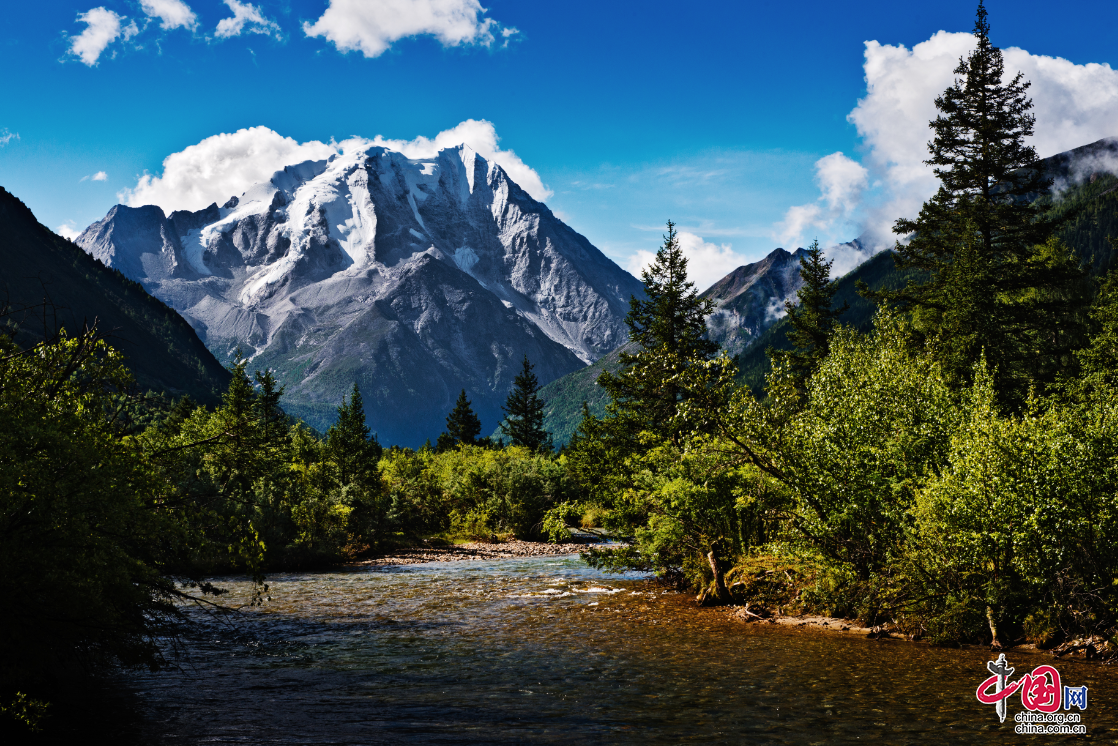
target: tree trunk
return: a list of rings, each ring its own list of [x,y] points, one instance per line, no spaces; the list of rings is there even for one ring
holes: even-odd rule
[[[998,638],[998,633],[994,619],[995,615],[994,611],[991,606],[987,606],[986,614],[989,628],[991,632],[992,636],[991,648],[996,649],[1002,649],[1002,644]]]
[[[728,604],[732,603],[732,597],[726,585],[723,570],[713,549],[707,555],[708,561],[714,576],[714,591],[719,603],[724,604]]]

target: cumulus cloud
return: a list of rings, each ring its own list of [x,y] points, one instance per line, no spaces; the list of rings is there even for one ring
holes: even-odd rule
[[[81,177],[83,178],[79,180],[82,182],[89,180],[96,181],[105,181],[109,178],[105,171],[99,171],[94,174]]]
[[[117,194],[122,203],[132,206],[155,204],[168,213],[178,209],[199,210],[214,202],[223,203],[228,197],[241,194],[250,186],[270,178],[274,172],[290,165],[310,160],[326,159],[337,152],[336,146],[316,141],[301,143],[281,135],[266,127],[259,126],[212,136],[164,158],[162,176],[143,174],[136,185]]]
[[[11,132],[6,127],[2,130],[0,130],[0,147],[8,145],[13,139],[18,141],[20,138],[20,134]]]
[[[777,240],[784,246],[795,248],[805,243],[809,232],[831,234],[837,229],[849,228],[850,221],[860,207],[862,196],[868,185],[869,175],[867,169],[841,152],[837,152],[819,159],[815,164],[815,182],[822,193],[816,202],[789,208],[782,223],[777,225],[775,233]]]
[[[773,232],[788,244],[818,235],[823,243],[861,235],[864,246],[838,245],[827,249],[828,256],[843,264],[892,246],[896,237],[891,230],[896,218],[917,216],[921,204],[935,193],[939,183],[923,161],[929,157],[927,146],[933,135],[927,124],[938,115],[933,100],[955,81],[954,69],[975,47],[973,34],[941,31],[911,48],[866,41],[864,67],[867,92],[848,116],[860,135],[864,154],[860,165],[838,153],[816,162],[816,178],[821,194],[816,202],[791,208]],[[1035,135],[1029,140],[1042,158],[1118,134],[1118,72],[1106,64],[1076,64],[1061,58],[1033,54],[1014,47],[1003,50],[1007,78],[1021,71],[1030,82],[1036,120]],[[1118,171],[1118,164],[1104,161],[1082,165],[1083,172]]]
[[[76,239],[80,235],[82,231],[76,227],[76,224],[72,220],[55,228],[54,232],[62,237],[72,241]]]
[[[687,231],[678,231],[677,235],[682,251],[688,262],[688,277],[699,291],[705,290],[734,270],[745,263],[742,256],[733,251],[730,244],[715,244],[705,242],[702,237]],[[653,264],[657,252],[646,250],[639,250],[629,257],[627,269],[633,275],[639,277],[643,269]]]
[[[534,198],[543,201],[554,194],[544,185],[538,173],[530,167],[512,150],[502,150],[499,146],[499,138],[493,124],[486,120],[468,119],[450,129],[442,131],[433,138],[421,136],[408,141],[388,139],[378,135],[369,144],[386,147],[399,152],[412,159],[432,158],[439,150],[463,144],[468,145],[481,156],[500,165],[512,179]]]
[[[328,8],[316,22],[303,24],[304,33],[310,37],[324,37],[343,52],[360,51],[365,57],[374,58],[385,52],[396,41],[411,36],[432,35],[447,47],[468,44],[490,46],[495,42],[494,32],[499,33],[506,38],[516,33],[516,29],[502,29],[495,20],[481,17],[486,11],[477,0],[330,0]]]
[[[264,16],[259,6],[238,2],[238,0],[224,0],[225,4],[235,14],[230,18],[222,19],[218,24],[215,31],[215,37],[223,39],[239,36],[243,32],[269,35],[282,40],[283,35],[278,24]]]
[[[868,241],[880,248],[893,244],[892,224],[898,217],[915,217],[922,202],[935,193],[938,183],[928,166],[924,165],[931,133],[927,125],[938,114],[933,102],[954,80],[953,71],[960,58],[972,52],[975,42],[972,34],[939,32],[911,49],[866,41],[865,62],[867,94],[849,115],[868,149],[864,164],[881,187],[881,198],[868,210],[864,227]],[[1010,77],[1020,70],[1030,82],[1036,120],[1035,135],[1029,140],[1042,158],[1118,134],[1118,73],[1107,64],[1076,64],[1061,58],[1030,54],[1026,50],[1012,47],[1004,50],[1006,74]]]
[[[372,139],[352,138],[339,143],[315,141],[300,143],[263,126],[214,135],[164,158],[162,175],[143,174],[133,188],[122,190],[117,196],[122,203],[131,206],[155,204],[168,213],[179,209],[199,210],[215,202],[221,204],[231,196],[242,194],[248,187],[265,180],[284,167],[310,160],[322,160],[339,153],[376,145],[396,150],[413,159],[433,157],[440,149],[467,144],[484,157],[501,165],[511,177],[535,198],[542,199],[550,195],[537,173],[529,167],[511,150],[500,150],[494,126],[486,121],[468,120],[431,138],[419,137],[413,140],[392,140],[379,136]]]
[[[69,51],[86,65],[91,67],[96,65],[100,56],[109,45],[124,34],[126,39],[138,31],[134,23],[122,30],[122,22],[126,18],[103,7],[97,7],[77,15],[77,21],[87,25],[80,35],[71,37]]]
[[[181,27],[191,29],[197,25],[197,16],[183,0],[140,0],[141,8],[148,17],[159,20],[161,29],[168,30]]]

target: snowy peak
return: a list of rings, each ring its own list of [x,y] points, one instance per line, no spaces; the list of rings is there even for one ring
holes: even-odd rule
[[[436,434],[459,391],[465,387],[480,411],[496,416],[522,356],[527,353],[545,382],[598,358],[627,340],[625,318],[630,296],[642,294],[642,285],[520,188],[500,166],[462,145],[417,160],[380,146],[347,151],[328,159],[289,166],[240,194],[198,212],[178,211],[168,217],[157,207],[117,207],[79,236],[77,244],[139,282],[185,316],[220,358],[239,348],[275,369],[288,390],[289,406],[325,426],[344,392],[357,380],[367,401],[382,407],[381,432],[405,443]]]

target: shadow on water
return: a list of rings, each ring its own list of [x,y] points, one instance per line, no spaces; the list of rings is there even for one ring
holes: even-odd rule
[[[179,671],[122,676],[122,682],[144,716],[129,740],[147,744],[246,743],[256,744],[491,743],[997,743],[1068,736],[1014,736],[1012,718],[1022,707],[1015,697],[1005,724],[999,724],[993,707],[976,702],[974,690],[986,676],[987,651],[946,649],[738,622],[719,610],[696,610],[688,597],[667,593],[640,576],[606,576],[569,557],[463,562],[272,577],[272,602],[237,614],[233,625],[192,610],[197,624],[183,642],[189,657]],[[1089,708],[1082,716],[1093,741],[1118,740],[1118,689],[1111,668],[1059,661],[1064,684],[1090,686]],[[1009,657],[1020,673],[1052,659],[1010,651]],[[233,590],[244,601],[249,589],[243,582]]]

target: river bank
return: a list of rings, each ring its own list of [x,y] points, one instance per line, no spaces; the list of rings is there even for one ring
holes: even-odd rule
[[[437,562],[504,559],[555,556],[577,554],[585,550],[588,545],[584,542],[552,543],[511,540],[497,543],[475,542],[444,546],[420,546],[395,550],[382,556],[360,560],[346,565],[353,567],[368,567],[419,564]]]
[[[743,623],[758,625],[774,625],[865,637],[872,639],[890,639],[913,642],[917,642],[920,638],[894,630],[889,623],[875,626],[864,626],[858,620],[807,614],[795,615],[773,614],[769,615],[753,613],[747,606],[723,607],[729,616]],[[1118,659],[1118,650],[1111,641],[1100,635],[1093,635],[1074,638],[1048,648],[1041,648],[1034,644],[1025,642],[1004,648],[1006,652],[1045,655],[1065,660],[1090,661],[1105,665],[1114,664]],[[961,647],[978,648],[984,646],[970,645]]]

